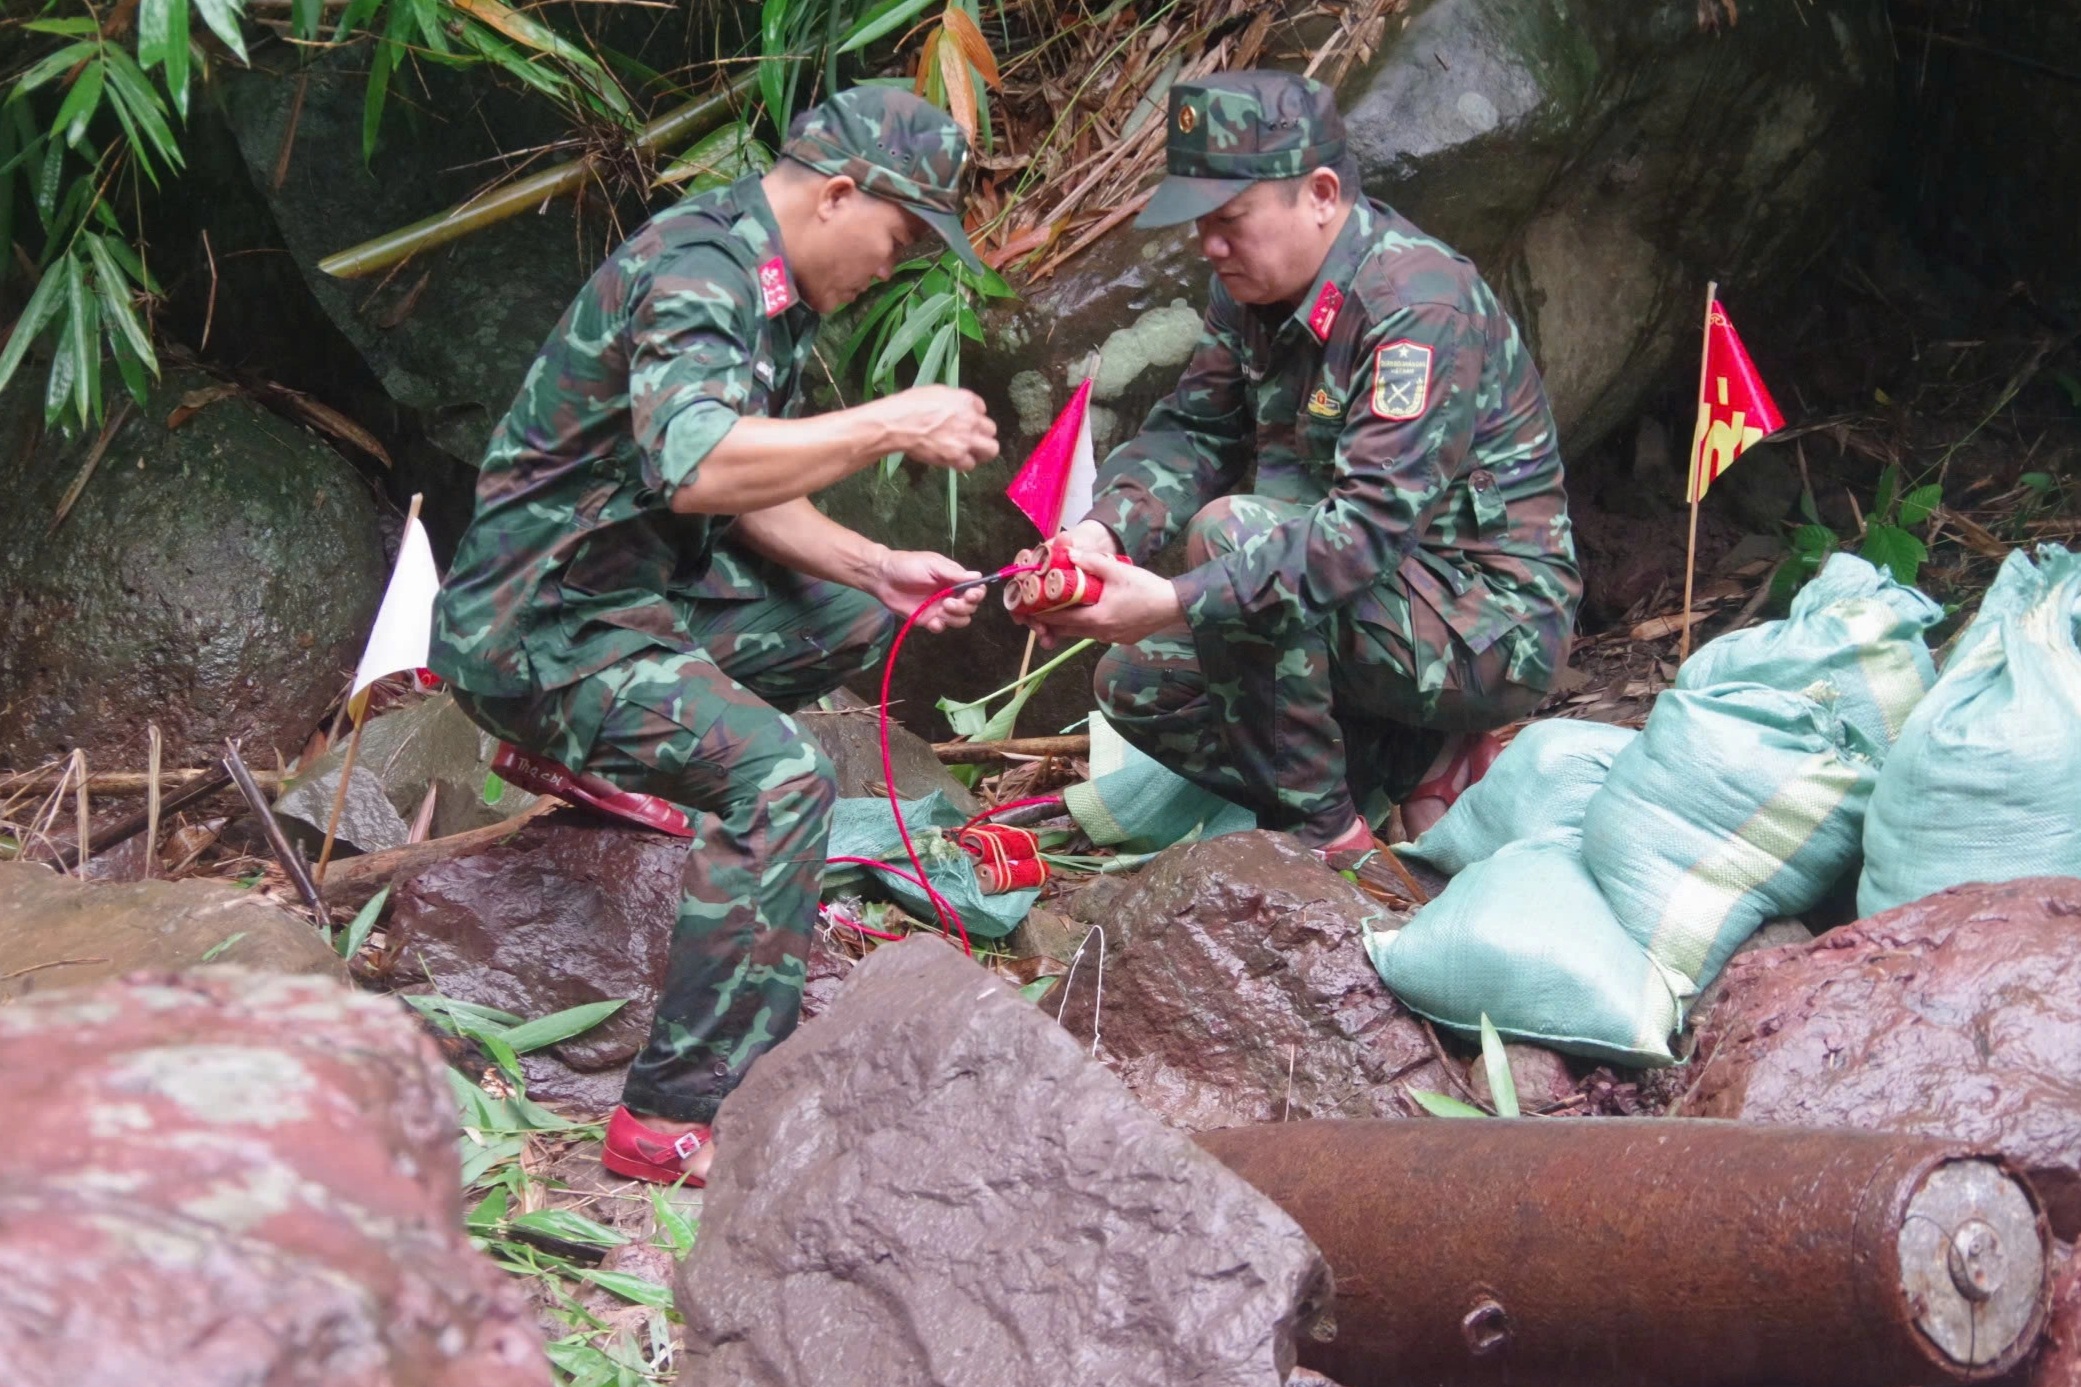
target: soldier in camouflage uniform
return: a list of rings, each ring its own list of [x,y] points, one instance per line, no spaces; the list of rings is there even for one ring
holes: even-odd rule
[[[1412,832],[1434,819],[1494,752],[1486,732],[1533,711],[1562,666],[1580,590],[1553,422],[1539,375],[1511,319],[1469,261],[1381,204],[1363,198],[1330,92],[1296,75],[1247,71],[1171,88],[1167,174],[1137,224],[1156,227],[1193,220],[1216,273],[1201,338],[1176,388],[1100,469],[1093,510],[1069,535],[1081,565],[1107,580],[1102,602],[1044,618],[1050,636],[1094,636],[1117,642],[1097,671],[1098,702],[1128,739],[1173,769],[1328,853],[1368,848],[1369,828],[1400,795]],[[1183,527],[1190,570],[1172,582],[1111,561],[1116,553],[1143,565]],[[1237,494],[1254,467],[1254,492]]]
[[[664,989],[648,1044],[635,1060],[608,1133],[606,1164],[625,1175],[699,1183],[711,1159],[706,1124],[752,1062],[796,1025],[836,788],[831,763],[788,713],[881,660],[893,620],[945,586],[977,576],[939,554],[891,551],[823,517],[806,497],[893,451],[964,472],[997,452],[994,429],[974,394],[933,386],[813,418],[799,418],[804,373],[822,316],[889,274],[900,252],[935,233],[974,266],[960,219],[967,142],[946,114],[905,93],[862,87],[807,112],[770,173],[688,198],[646,223],[590,278],[540,353],[483,459],[476,512],[437,602],[432,663],[476,722],[512,745],[501,757],[521,779],[655,825],[685,824],[692,838]],[[931,630],[967,624],[981,589],[947,601],[924,624]]]

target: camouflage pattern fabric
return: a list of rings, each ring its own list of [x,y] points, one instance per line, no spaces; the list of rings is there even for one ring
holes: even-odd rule
[[[1293,831],[1312,842],[1329,841],[1359,813],[1376,822],[1413,786],[1449,732],[1493,728],[1532,712],[1545,692],[1512,681],[1500,646],[1468,657],[1433,615],[1407,602],[1405,580],[1377,586],[1287,639],[1270,639],[1236,623],[1180,629],[1109,650],[1096,671],[1097,698],[1108,720],[1134,745],[1183,776],[1258,815],[1261,825]],[[1294,503],[1239,495],[1211,503],[1187,527],[1188,559],[1201,563],[1232,553],[1307,509]],[[1420,667],[1438,676],[1432,687],[1419,685]],[[1403,634],[1413,620],[1419,634],[1413,642]]]
[[[1172,225],[1211,213],[1257,180],[1294,178],[1339,162],[1346,150],[1345,131],[1330,89],[1308,79],[1284,72],[1242,71],[1174,85],[1169,91],[1165,178],[1135,223],[1144,229]]]
[[[686,605],[682,618],[695,644],[682,651],[649,650],[565,686],[518,698],[482,697],[457,689],[457,702],[489,732],[630,788],[688,807],[694,826],[665,983],[648,1043],[630,1069],[623,1100],[635,1111],[706,1123],[756,1058],[791,1032],[797,1021],[836,788],[832,766],[816,742],[788,713],[835,689],[843,678],[879,664],[893,631],[893,616],[865,594],[767,565],[767,596],[755,601],[703,600]]]
[[[1535,705],[1561,667],[1581,592],[1554,425],[1540,378],[1514,324],[1469,262],[1380,203],[1355,203],[1318,276],[1292,313],[1239,305],[1216,280],[1201,339],[1175,390],[1153,408],[1140,434],[1106,459],[1089,517],[1107,526],[1128,556],[1144,563],[1210,503],[1238,489],[1255,463],[1255,494],[1281,507],[1209,516],[1205,524],[1233,537],[1175,582],[1201,669],[1232,717],[1229,752],[1252,788],[1239,801],[1316,839],[1349,823],[1349,794],[1326,752],[1342,701],[1311,713],[1293,691],[1342,658],[1403,671],[1362,704],[1409,726],[1454,730],[1496,725]],[[1148,696],[1117,657],[1098,691],[1112,716],[1110,686],[1129,700]],[[1378,661],[1339,652],[1347,638],[1378,645]]]
[[[969,148],[966,138],[945,112],[910,93],[883,87],[862,87],[843,92],[805,113],[792,130],[781,156],[824,174],[847,176],[868,193],[908,208],[929,224],[972,270],[984,269],[968,240],[961,219]]]

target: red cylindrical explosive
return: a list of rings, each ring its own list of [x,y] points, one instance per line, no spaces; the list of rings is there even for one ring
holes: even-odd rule
[[[1300,1362],[1347,1386],[1509,1387],[1907,1387],[1984,1381],[2008,1371],[2028,1352],[2043,1327],[2049,1239],[2036,1196],[2005,1161],[1959,1144],[1877,1133],[1685,1120],[1494,1120],[1474,1121],[1315,1121],[1228,1129],[1201,1135],[1200,1143],[1286,1210],[1322,1250],[1334,1274],[1333,1324],[1319,1324],[1301,1339]]]

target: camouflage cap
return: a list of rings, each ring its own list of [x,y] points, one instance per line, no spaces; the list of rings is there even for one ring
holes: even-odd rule
[[[961,213],[966,193],[964,178],[970,150],[965,135],[948,114],[906,91],[880,86],[863,86],[840,92],[801,115],[780,154],[827,176],[849,176],[863,191],[906,207],[926,222],[971,269],[983,268],[964,230]]]
[[[1170,89],[1166,149],[1167,175],[1135,222],[1138,227],[1157,228],[1195,220],[1218,209],[1257,181],[1294,178],[1342,159],[1346,149],[1344,125],[1329,88],[1293,73],[1252,70],[1219,75],[1197,82],[1176,84]]]

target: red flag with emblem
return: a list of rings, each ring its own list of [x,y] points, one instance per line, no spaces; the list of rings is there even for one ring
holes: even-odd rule
[[[1785,424],[1782,415],[1761,379],[1717,298],[1709,303],[1701,392],[1687,487],[1687,501],[1701,500],[1714,480],[1748,448]]]
[[[1043,537],[1051,538],[1066,524],[1080,520],[1091,509],[1095,479],[1095,460],[1087,411],[1093,382],[1087,378],[1077,389],[1006,490],[1009,498],[1036,525]]]

